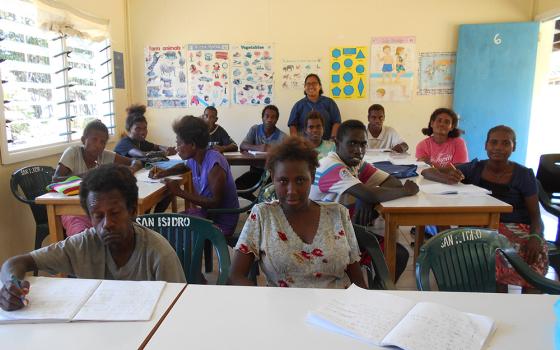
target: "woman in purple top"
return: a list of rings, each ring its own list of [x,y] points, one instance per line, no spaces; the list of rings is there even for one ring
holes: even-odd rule
[[[154,168],[150,171],[150,178],[161,178],[171,175],[180,174],[190,169],[195,192],[187,192],[180,188],[180,182],[166,179],[165,183],[170,192],[175,195],[181,197],[198,206],[199,208],[186,210],[185,214],[200,216],[212,219],[225,235],[231,235],[236,227],[238,219],[238,214],[219,214],[208,216],[205,210],[216,208],[239,208],[238,198],[230,167],[223,155],[216,151],[207,149],[209,134],[208,127],[202,119],[191,116],[185,116],[173,124],[173,129],[176,135],[176,148],[178,154],[185,162],[166,170]]]

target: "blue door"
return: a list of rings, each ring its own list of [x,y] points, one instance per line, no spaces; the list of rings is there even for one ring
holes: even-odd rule
[[[459,29],[453,108],[460,116],[460,126],[465,132],[464,136],[471,160],[476,157],[483,160],[487,157],[484,148],[487,130],[494,126],[504,124],[513,128],[517,135],[517,148],[510,159],[523,164],[526,156],[531,108],[532,94],[535,71],[539,24],[535,22],[463,25]]]

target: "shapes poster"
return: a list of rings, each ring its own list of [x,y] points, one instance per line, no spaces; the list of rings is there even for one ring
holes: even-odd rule
[[[318,75],[321,67],[321,61],[318,57],[317,59],[284,59],[282,62],[282,66],[281,87],[284,89],[304,89],[304,80],[307,75],[313,73]]]
[[[331,49],[330,54],[331,71],[330,78],[330,89],[332,98],[339,99],[345,98],[352,99],[365,98],[367,94],[367,47],[362,46],[356,47],[336,47]]]
[[[187,47],[187,57],[188,81],[190,104],[192,106],[221,106],[229,104],[229,44],[189,44]]]
[[[419,53],[419,63],[418,74],[419,78],[418,85],[418,95],[435,95],[452,94],[453,92],[456,58],[456,54],[452,52],[432,52],[428,53]]]
[[[179,45],[174,46],[150,46],[145,49],[145,74],[147,94],[147,106],[154,108],[172,108],[187,107],[188,103],[186,87],[185,58],[183,54],[183,48]]]
[[[371,99],[374,101],[406,101],[411,99],[413,94],[413,83],[415,76],[416,69],[415,36],[395,36],[393,37],[376,37],[372,39],[371,51],[370,82]]]
[[[266,44],[257,44],[253,45],[238,45],[232,46],[231,55],[231,67],[232,95],[233,103],[243,105],[267,105],[272,103],[273,99],[273,54],[272,45]]]

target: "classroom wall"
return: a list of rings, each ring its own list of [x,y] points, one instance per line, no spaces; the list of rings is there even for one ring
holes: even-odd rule
[[[149,0],[135,0],[129,4],[132,68],[132,100],[145,103],[144,48],[150,45],[171,45],[193,43],[274,43],[275,75],[279,78],[281,60],[320,57],[323,61],[323,69],[320,73],[325,91],[328,91],[328,56],[329,48],[336,45],[369,45],[372,36],[415,35],[417,52],[456,50],[458,25],[465,23],[477,23],[530,21],[533,14],[533,1],[522,0],[468,1],[454,0],[448,1],[428,0],[420,1],[408,0],[396,2],[376,0],[351,0],[343,2],[333,0],[304,2],[295,0],[277,1],[257,1],[239,0],[224,2],[201,2],[189,0],[169,0],[161,3]],[[452,99],[450,95],[437,96],[414,96],[411,102],[386,103],[386,124],[394,126],[413,148],[422,137],[420,129],[426,126],[429,116],[434,109],[441,106],[451,106]],[[219,108],[219,121],[239,144],[251,125],[260,122],[261,107],[233,106]],[[202,115],[203,107],[179,109],[149,109],[147,113],[149,124],[150,139],[166,144],[173,144],[174,138],[170,125],[173,120],[185,114]],[[280,109],[279,128],[288,131],[286,123],[294,102],[303,97],[303,91],[282,90],[276,79],[274,102]],[[358,118],[365,122],[367,118],[367,107],[373,103],[370,99],[337,101],[343,119]]]
[[[550,17],[556,17],[560,16],[560,0],[535,0],[534,5],[534,17],[540,20],[545,19],[553,19]]]
[[[7,165],[0,165],[0,213],[0,263],[11,256],[32,250],[34,246],[35,232],[35,224],[30,210],[27,205],[16,200],[9,189],[10,176],[17,169],[30,165],[44,165],[55,166],[61,154],[57,154],[49,157],[36,159],[24,162]],[[113,49],[125,53],[125,66],[128,61],[126,7],[125,0],[98,0],[94,1],[82,0],[62,0],[61,2],[100,18],[108,18],[110,22],[110,29]],[[117,125],[124,125],[124,110],[129,103],[129,90],[115,90],[115,109],[117,113]],[[127,86],[130,80],[125,77]],[[107,146],[112,148],[113,144]]]

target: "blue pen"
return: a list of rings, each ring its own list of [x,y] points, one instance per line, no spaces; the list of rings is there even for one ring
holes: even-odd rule
[[[21,291],[22,288],[21,281],[14,275],[11,275],[11,282],[17,286]],[[27,306],[29,302],[28,300],[25,296],[21,296],[20,299],[23,305],[26,306]]]

